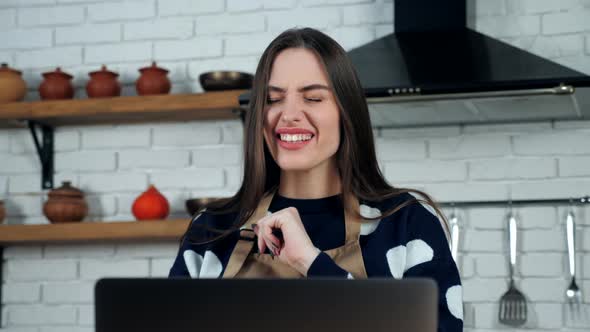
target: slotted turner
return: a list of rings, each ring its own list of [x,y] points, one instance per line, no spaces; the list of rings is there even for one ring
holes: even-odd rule
[[[509,233],[510,257],[510,281],[509,288],[500,299],[499,314],[499,319],[500,323],[511,326],[521,326],[527,321],[527,306],[525,297],[515,286],[513,277],[516,261],[516,254],[517,234],[516,219],[511,212],[508,219]]]

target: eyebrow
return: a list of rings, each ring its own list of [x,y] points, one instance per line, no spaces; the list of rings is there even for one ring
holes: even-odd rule
[[[322,84],[312,84],[300,88],[296,91],[300,92],[304,92],[319,89],[327,90],[331,90],[329,87]],[[283,93],[286,92],[286,89],[280,87],[269,85],[268,90],[271,91],[279,92]]]

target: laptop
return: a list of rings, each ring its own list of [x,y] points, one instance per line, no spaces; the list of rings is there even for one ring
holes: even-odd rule
[[[96,332],[174,332],[179,331],[214,332],[244,331],[269,332],[337,331],[342,332],[368,331],[372,332],[397,331],[430,332],[437,330],[437,314],[438,292],[436,283],[430,279],[371,279],[359,280],[337,279],[185,279],[110,278],[99,280],[95,287],[95,320]]]

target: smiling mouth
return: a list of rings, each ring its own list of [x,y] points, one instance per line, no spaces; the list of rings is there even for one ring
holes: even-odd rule
[[[282,142],[291,143],[305,142],[310,140],[315,136],[312,134],[276,134],[276,138]]]

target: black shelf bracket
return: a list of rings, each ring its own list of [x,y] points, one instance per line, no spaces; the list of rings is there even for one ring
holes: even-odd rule
[[[42,189],[52,189],[54,184],[54,128],[48,125],[29,120],[28,124],[42,167],[42,179],[41,183]],[[40,128],[42,137],[41,138],[41,144],[37,134],[37,128]]]
[[[244,108],[234,108],[233,110],[232,108],[232,113],[239,116],[240,119],[243,125],[245,122],[245,118],[246,112]]]

